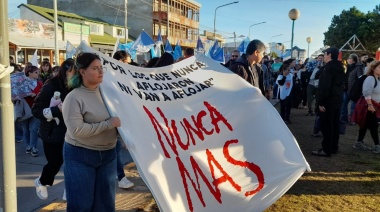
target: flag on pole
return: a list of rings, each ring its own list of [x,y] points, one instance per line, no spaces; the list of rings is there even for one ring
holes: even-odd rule
[[[173,55],[174,59],[177,60],[182,57],[182,49],[180,45],[179,44],[179,40],[178,40],[174,50]]]
[[[161,57],[161,48],[163,44],[162,38],[160,30],[159,30],[155,47],[155,56],[157,57]]]
[[[120,40],[120,38],[117,38],[113,51],[111,56],[113,57],[113,56],[116,52],[118,49],[119,44]]]
[[[143,30],[139,36],[134,42],[130,49],[135,50],[139,52],[147,52],[152,48],[150,47],[154,46],[154,42],[152,38]]]
[[[238,48],[239,52],[244,53],[245,53],[245,52],[250,41],[251,40],[247,37],[246,37],[239,46]]]
[[[38,60],[37,51],[39,50],[36,49],[31,60],[30,59],[30,63],[34,66],[38,67]]]
[[[165,48],[165,52],[169,52],[169,53],[173,52],[173,49],[168,39],[166,42]]]
[[[199,35],[198,37],[197,43],[196,47],[196,50],[199,52],[204,52],[203,42],[202,44],[201,40]]]
[[[210,57],[214,60],[219,62],[224,63],[224,61],[225,63],[223,50],[220,46],[219,48],[218,42],[219,41],[215,40],[214,44],[210,49],[208,55]]]
[[[74,46],[68,41],[67,40],[66,47],[66,58],[72,58],[75,54],[77,50],[78,49]]]

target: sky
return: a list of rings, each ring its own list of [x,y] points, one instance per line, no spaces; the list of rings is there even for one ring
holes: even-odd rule
[[[308,46],[306,38],[311,36],[312,40],[309,47],[310,51],[310,55],[322,47],[323,47],[324,34],[328,29],[334,15],[340,15],[342,11],[355,6],[361,11],[365,13],[374,9],[376,5],[380,5],[380,0],[239,0],[239,3],[221,7],[216,11],[216,32],[226,38],[227,42],[233,42],[233,32],[235,32],[237,37],[237,43],[240,43],[248,34],[250,29],[250,39],[258,39],[269,45],[270,42],[284,43],[288,49],[290,48],[292,21],[288,16],[289,11],[294,8],[300,10],[300,17],[295,21],[293,45],[307,50]],[[230,3],[236,0],[195,0],[201,4],[200,17],[200,32],[207,30],[213,33],[215,9],[219,6]],[[19,11],[17,6],[28,1],[26,0],[8,0],[8,13],[10,18],[19,18]],[[250,27],[252,25],[261,22],[267,22],[263,24],[260,24]]]
[[[334,15],[340,15],[343,10],[348,10],[355,5],[361,11],[365,13],[374,9],[376,5],[380,5],[380,0],[239,0],[239,3],[233,4],[218,8],[216,14],[216,31],[224,36],[228,42],[233,42],[233,32],[236,32],[236,36],[242,35],[245,37],[236,39],[240,41],[249,34],[249,27],[251,30],[250,39],[258,39],[269,45],[270,42],[284,43],[287,48],[291,47],[292,21],[288,16],[289,11],[294,8],[300,10],[300,17],[295,21],[293,45],[307,50],[308,46],[306,38],[311,36],[312,40],[309,47],[310,49],[310,55],[322,47],[323,47],[324,34],[330,25]],[[236,0],[220,0],[216,1],[204,0],[196,0],[201,4],[200,17],[200,30],[208,30],[213,32],[215,9],[219,6],[233,2]],[[263,22],[267,22],[253,26],[250,28],[251,25]]]

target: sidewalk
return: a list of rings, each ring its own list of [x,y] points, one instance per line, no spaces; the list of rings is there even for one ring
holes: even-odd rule
[[[130,163],[129,165],[125,166],[124,170],[127,177],[130,180],[136,185],[129,189],[122,189],[117,187],[116,192],[116,211],[131,212],[142,211],[140,212],[146,211],[146,212],[150,211],[154,211],[155,202],[152,195],[144,182],[141,178],[138,172],[134,163]],[[57,212],[66,211],[66,202],[62,200],[56,200],[50,204],[36,211],[43,212]]]

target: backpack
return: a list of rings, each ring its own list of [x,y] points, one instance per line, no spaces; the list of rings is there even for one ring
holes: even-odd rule
[[[367,75],[361,75],[353,84],[351,88],[348,96],[349,100],[352,100],[353,102],[357,102],[360,98],[362,96],[362,92],[363,84],[365,80],[367,77]],[[377,80],[375,80],[375,82],[374,89],[377,85]]]

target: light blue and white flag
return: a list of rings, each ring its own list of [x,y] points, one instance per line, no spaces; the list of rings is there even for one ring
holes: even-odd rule
[[[179,42],[178,40],[174,50],[173,55],[174,59],[177,60],[182,57],[182,49],[180,45],[179,46]]]
[[[250,41],[251,40],[247,37],[246,37],[239,46],[238,48],[239,52],[244,53],[245,53],[245,52]]]
[[[196,48],[197,52],[204,52],[204,49],[203,44],[200,38],[200,36],[198,36],[198,38]]]
[[[144,31],[142,31],[142,32],[131,47],[130,49],[132,50],[136,50],[138,52],[147,52],[154,46],[154,42],[152,38]]]
[[[166,42],[165,48],[165,52],[169,52],[169,53],[173,52],[173,49],[168,39]]]
[[[73,57],[75,54],[77,50],[77,48],[68,41],[67,40],[66,47],[66,59],[69,58],[73,58]]]

